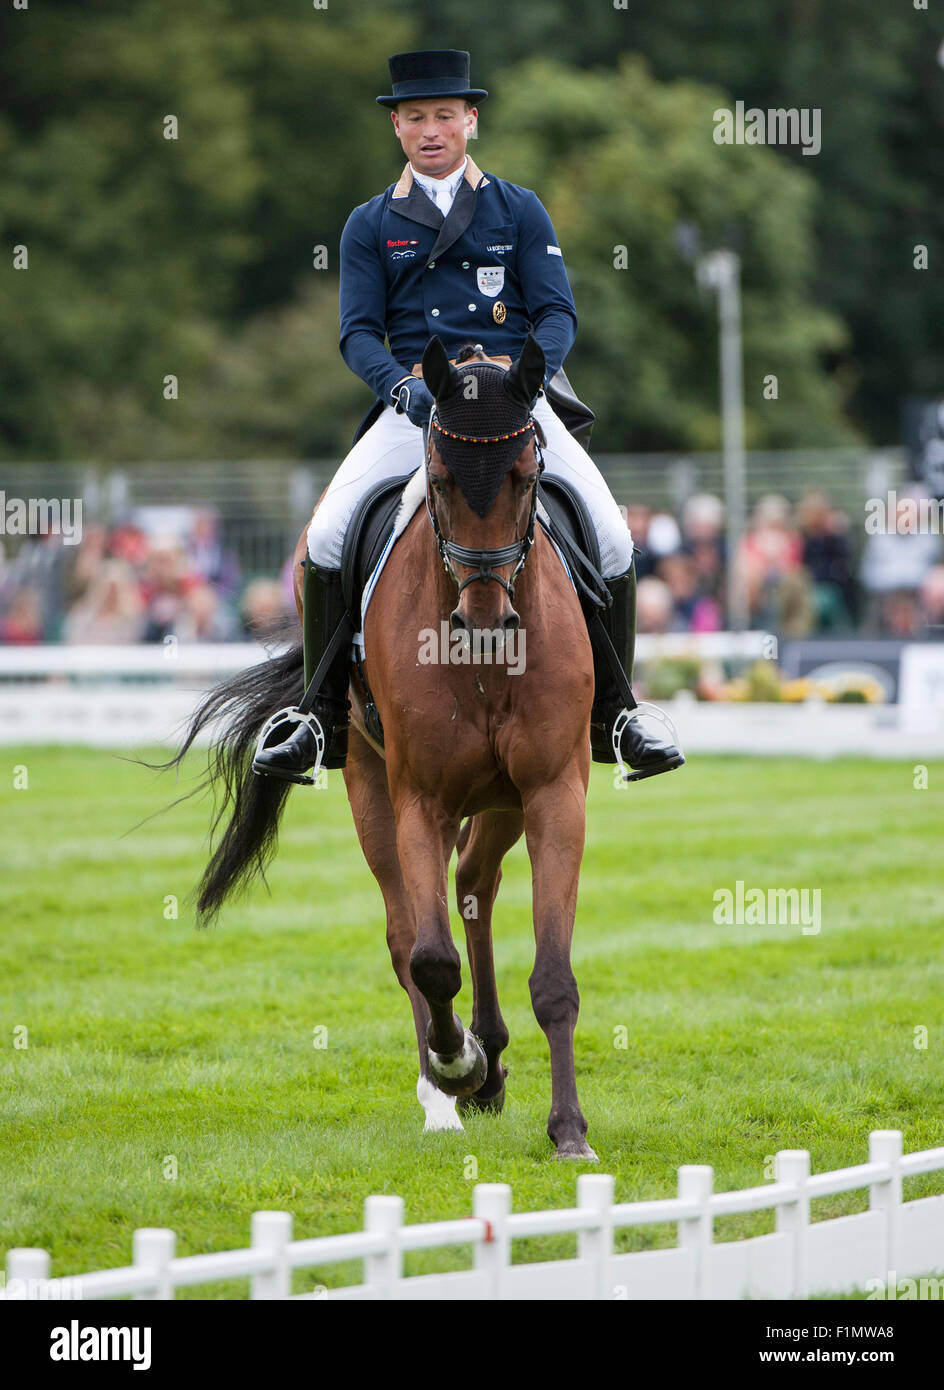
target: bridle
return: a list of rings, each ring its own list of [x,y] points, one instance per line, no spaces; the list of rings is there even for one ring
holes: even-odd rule
[[[458,586],[459,596],[470,583],[496,581],[505,589],[510,599],[514,599],[514,584],[524,567],[534,542],[538,494],[537,480],[532,488],[528,523],[524,535],[508,546],[490,549],[478,549],[461,546],[443,535],[434,506],[431,502],[430,466],[432,457],[432,429],[459,441],[486,444],[503,442],[532,429],[539,476],[545,470],[541,448],[544,438],[540,424],[532,417],[518,430],[496,436],[480,437],[457,434],[443,428],[439,422],[435,408],[431,412],[426,454],[426,507],[445,569]],[[461,581],[454,568],[454,562],[472,568],[474,572]],[[515,567],[507,582],[495,569],[513,563]]]

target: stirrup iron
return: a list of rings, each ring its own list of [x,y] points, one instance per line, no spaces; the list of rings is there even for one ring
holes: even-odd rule
[[[685,754],[674,723],[664,710],[649,702],[643,701],[635,704],[632,710],[624,707],[615,720],[611,740],[615,757],[614,760],[623,781],[627,783],[636,779],[636,774],[623,760],[621,749],[621,737],[632,719],[643,713],[653,717],[667,729],[673,743],[678,749],[680,753]]]
[[[287,726],[280,737],[274,740],[276,744],[284,742],[290,737],[294,728],[302,724],[306,726],[316,742],[316,756],[311,775],[299,774],[276,779],[289,781],[301,785],[314,786],[321,770],[326,747],[325,731],[314,712],[304,712],[296,706],[290,706],[277,711],[267,719],[258,737],[254,754],[254,762],[260,753],[266,750],[266,743],[273,731],[283,725]],[[257,772],[256,775],[273,775]]]

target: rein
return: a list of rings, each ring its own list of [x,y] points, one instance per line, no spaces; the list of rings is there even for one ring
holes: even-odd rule
[[[507,546],[489,549],[477,549],[462,546],[444,536],[439,524],[435,506],[431,502],[429,472],[432,455],[432,435],[430,430],[426,453],[426,503],[427,511],[445,569],[458,586],[458,596],[470,584],[477,581],[487,583],[494,580],[502,586],[513,601],[515,581],[523,569],[534,542],[538,492],[537,483],[532,487],[529,517],[524,536]],[[479,437],[453,434],[440,426],[434,408],[430,421],[431,427],[452,438],[483,444],[501,442],[532,429],[539,473],[544,470],[540,426],[531,418],[521,429],[502,435]],[[472,568],[474,572],[461,581],[454,569],[455,563]],[[495,569],[513,563],[515,567],[507,582]]]

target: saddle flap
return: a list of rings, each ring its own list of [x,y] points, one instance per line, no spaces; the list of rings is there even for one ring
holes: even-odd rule
[[[598,593],[603,585],[600,573],[601,562],[597,532],[584,500],[571,484],[559,476],[550,476],[544,473],[539,484],[539,497],[543,506],[539,509],[538,518],[545,530],[563,554],[585,607],[595,608],[587,592]]]
[[[345,604],[355,623],[355,629],[359,627],[363,591],[392,533],[404,489],[412,474],[407,474],[393,478],[388,478],[374,485],[360,500],[347,529],[342,550],[341,574],[342,590]]]

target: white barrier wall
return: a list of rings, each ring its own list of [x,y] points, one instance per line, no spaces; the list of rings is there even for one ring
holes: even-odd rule
[[[264,659],[267,651],[258,644],[210,644],[186,646],[172,641],[166,645],[119,647],[0,647],[0,744],[72,744],[120,748],[173,743],[203,694],[213,684]],[[904,649],[902,664],[902,703],[895,705],[835,705],[813,700],[798,704],[706,703],[685,695],[665,704],[687,752],[703,753],[829,757],[845,755],[924,761],[944,756],[944,690],[944,645]],[[767,635],[762,633],[641,636],[638,643],[639,659],[696,652],[705,659],[759,658]]]

